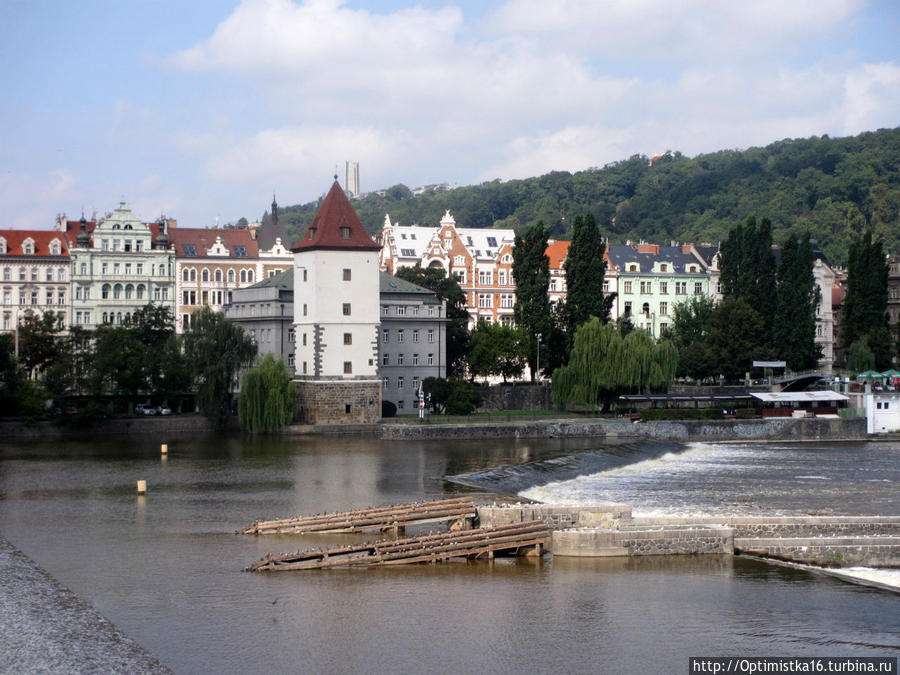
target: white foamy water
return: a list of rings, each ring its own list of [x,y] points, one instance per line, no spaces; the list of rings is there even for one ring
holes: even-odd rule
[[[801,515],[892,515],[900,513],[900,503],[895,485],[900,479],[900,444],[735,444],[691,443],[682,451],[672,451],[658,457],[570,479],[551,482],[522,491],[521,496],[538,501],[572,505],[600,502],[630,503],[636,516]]]
[[[840,575],[867,581],[875,582],[889,586],[900,591],[900,569],[885,569],[862,567],[853,567],[839,569]]]

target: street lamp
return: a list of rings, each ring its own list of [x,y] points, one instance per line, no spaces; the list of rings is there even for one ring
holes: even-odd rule
[[[542,336],[541,332],[536,334],[537,342],[536,367],[536,380],[539,381],[540,379],[540,348]]]

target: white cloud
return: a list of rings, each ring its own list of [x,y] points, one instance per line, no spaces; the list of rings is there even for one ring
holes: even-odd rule
[[[4,214],[14,214],[7,220],[0,221],[0,228],[25,229],[46,229],[53,224],[56,213],[64,212],[67,204],[77,197],[78,192],[81,187],[78,180],[68,169],[60,168],[37,174],[28,172],[19,174],[8,173],[0,175],[0,208]]]
[[[897,112],[900,108],[900,67],[894,63],[882,63],[880,64],[866,64],[847,73],[845,82],[844,117],[843,133],[851,135],[865,131],[897,125]]]

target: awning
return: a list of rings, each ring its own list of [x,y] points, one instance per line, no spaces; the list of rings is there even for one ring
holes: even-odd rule
[[[803,392],[774,392],[752,393],[750,395],[764,402],[819,402],[842,401],[849,400],[849,397],[841,393],[829,391],[805,391]]]

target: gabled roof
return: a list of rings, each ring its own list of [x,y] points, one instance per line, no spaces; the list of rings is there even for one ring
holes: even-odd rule
[[[67,244],[62,233],[51,230],[0,230],[0,236],[6,240],[7,255],[24,255],[23,244],[29,238],[33,241],[35,246],[34,253],[28,255],[41,256],[51,256],[50,249],[50,242],[55,239],[60,242],[60,256],[68,256]]]
[[[380,272],[380,293],[398,293],[435,296],[434,292],[426,288],[384,272]]]
[[[571,242],[569,241],[556,240],[549,243],[546,250],[546,254],[549,259],[549,269],[562,269],[563,262],[566,258],[569,246]]]
[[[375,243],[365,229],[339,183],[335,181],[319,208],[317,213],[301,240],[291,248],[292,252],[323,249],[336,250],[361,250],[378,251],[382,248]]]
[[[170,230],[169,235],[170,241],[174,243],[175,254],[180,258],[216,256],[208,251],[215,246],[217,238],[221,237],[223,246],[228,250],[228,259],[238,261],[258,258],[258,243],[253,239],[249,230],[233,228],[224,229],[210,228],[186,228],[178,227]]]

